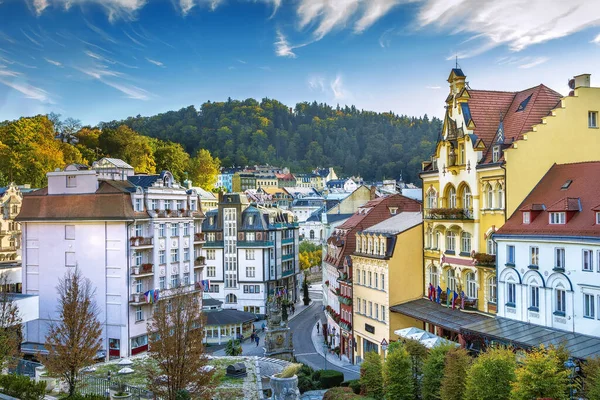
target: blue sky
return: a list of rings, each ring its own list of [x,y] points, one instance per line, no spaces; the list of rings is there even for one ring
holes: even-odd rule
[[[300,101],[316,101],[332,104],[355,104],[358,108],[412,115],[443,115],[448,75],[456,57],[473,89],[517,90],[543,83],[566,95],[568,78],[579,73],[592,73],[592,85],[600,74],[600,1],[573,0],[319,0],[0,0],[0,120],[54,111],[90,124],[139,114],[148,115],[229,98],[275,98],[291,106]]]

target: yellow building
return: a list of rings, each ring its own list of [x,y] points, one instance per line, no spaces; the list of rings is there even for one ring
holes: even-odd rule
[[[356,234],[356,249],[352,257],[353,304],[352,317],[354,336],[356,343],[355,362],[360,364],[366,352],[375,351],[384,356],[381,346],[382,340],[388,342],[399,339],[393,331],[403,328],[418,325],[420,321],[390,311],[390,306],[422,298],[423,277],[422,273],[423,253],[421,249],[423,233],[422,214],[418,212],[403,212]],[[342,320],[348,319],[342,312]]]
[[[275,175],[271,175],[265,174],[267,175],[260,174],[262,175],[256,175],[256,188],[277,188],[278,186],[278,180],[276,176]]]
[[[424,197],[424,293],[439,303],[421,299],[393,310],[408,316],[418,316],[427,331],[455,340],[460,340],[460,327],[481,320],[481,314],[457,313],[446,315],[453,299],[457,308],[475,310],[492,315],[496,310],[497,289],[495,263],[496,246],[491,234],[502,225],[508,216],[506,212],[507,200],[519,193],[507,191],[506,170],[513,168],[523,176],[528,175],[528,160],[536,153],[550,163],[557,161],[547,149],[551,147],[566,149],[568,145],[549,141],[546,145],[528,152],[517,165],[510,165],[510,156],[505,160],[504,151],[513,152],[529,134],[527,134],[561,103],[561,95],[542,84],[519,92],[472,90],[465,82],[466,77],[460,69],[454,68],[448,78],[450,92],[446,100],[446,111],[441,138],[437,144],[435,153],[429,161],[423,163],[422,173]],[[540,179],[536,178],[524,178],[519,189],[523,193],[520,199],[513,201],[518,204]],[[568,137],[562,130],[562,143]]]

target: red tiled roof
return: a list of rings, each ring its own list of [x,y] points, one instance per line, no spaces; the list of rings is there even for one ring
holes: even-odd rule
[[[589,236],[600,237],[600,225],[596,224],[595,212],[600,200],[600,162],[585,162],[581,163],[553,165],[523,202],[519,210],[524,211],[531,210],[533,205],[548,205],[545,210],[540,210],[539,214],[528,224],[523,224],[521,212],[515,212],[497,232],[497,234],[515,234],[581,236]],[[577,211],[580,207],[581,211],[573,213],[566,224],[549,224],[549,212],[555,209],[559,211]],[[572,181],[565,190],[561,188],[568,180]]]
[[[327,241],[328,245],[334,245],[337,249],[336,253],[334,257],[326,256],[325,261],[332,265],[339,267],[343,267],[343,262],[345,257],[350,255],[354,252],[356,244],[356,232],[366,229],[393,216],[390,212],[389,207],[398,207],[397,212],[410,211],[421,211],[422,207],[422,203],[416,200],[397,194],[389,196],[377,198],[368,202],[362,206],[345,222],[337,228]]]
[[[521,139],[523,134],[530,131],[534,125],[541,123],[542,118],[550,114],[551,110],[555,108],[560,101],[562,95],[541,84],[519,92],[511,92],[476,90],[469,90],[470,99],[468,103],[472,118],[475,124],[474,133],[487,145],[488,149],[480,164],[492,162],[491,144],[495,137],[502,117],[506,145],[515,140]],[[517,111],[522,102],[526,100],[530,95],[531,97],[523,111]]]

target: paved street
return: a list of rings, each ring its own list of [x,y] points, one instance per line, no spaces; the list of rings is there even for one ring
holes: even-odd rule
[[[311,306],[291,321],[289,325],[293,332],[295,352],[297,360],[310,366],[315,369],[324,369],[326,365],[326,361],[324,357],[318,354],[311,339],[311,334],[318,318],[323,317],[321,301],[315,301]],[[343,372],[346,380],[355,379],[359,379],[359,373],[351,369],[334,365],[330,362],[327,362],[327,369],[333,369]],[[327,356],[327,360],[336,356]]]

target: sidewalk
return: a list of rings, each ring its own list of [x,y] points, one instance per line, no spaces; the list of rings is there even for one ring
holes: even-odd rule
[[[316,323],[314,325],[311,332],[311,338],[315,349],[317,353],[323,357],[326,357],[327,362],[336,366],[342,368],[355,372],[360,373],[360,365],[355,365],[340,359],[335,353],[327,352],[327,355],[325,355],[324,346],[324,338],[321,332],[317,333]]]

